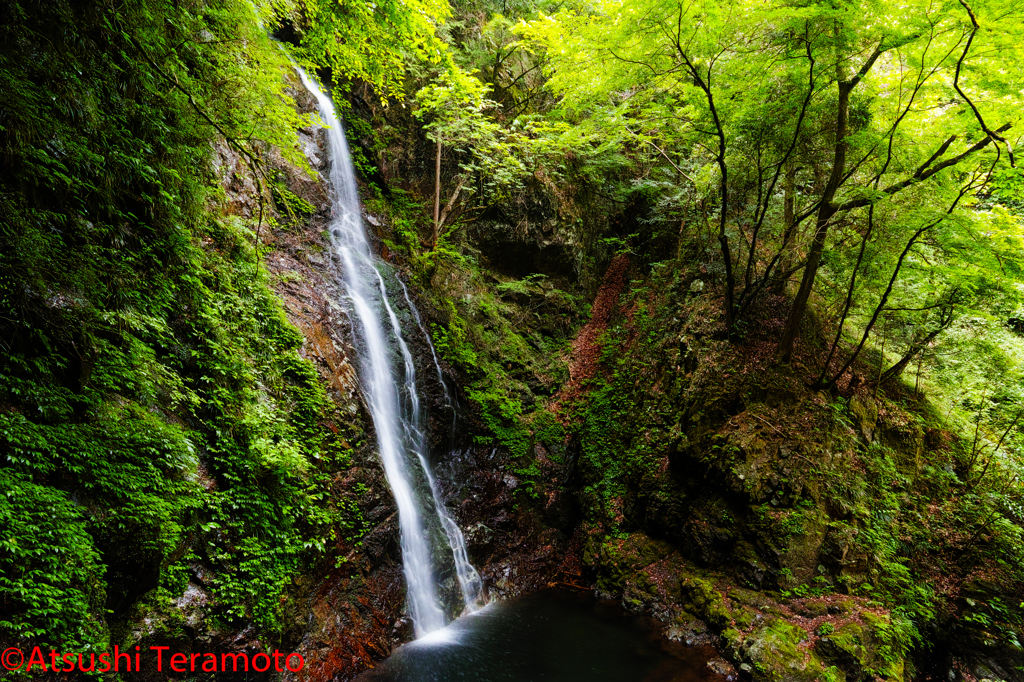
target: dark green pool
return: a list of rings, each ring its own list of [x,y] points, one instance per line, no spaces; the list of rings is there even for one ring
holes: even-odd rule
[[[686,682],[723,680],[708,671],[706,664],[713,652],[667,641],[661,634],[662,627],[650,620],[629,615],[617,605],[580,594],[549,590],[489,605],[477,613],[460,618],[442,630],[402,646],[376,668],[358,677],[358,682]]]

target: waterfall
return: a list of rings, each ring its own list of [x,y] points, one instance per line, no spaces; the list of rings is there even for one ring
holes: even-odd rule
[[[416,384],[416,368],[385,285],[386,266],[373,256],[363,225],[355,177],[344,132],[330,99],[302,69],[297,69],[304,86],[317,98],[320,116],[327,128],[331,166],[329,177],[334,211],[329,230],[334,250],[340,259],[344,287],[350,300],[358,352],[358,367],[363,392],[374,423],[380,457],[398,509],[401,549],[409,608],[417,638],[444,627],[448,620],[439,595],[433,556],[436,549],[430,538],[445,540],[467,610],[473,610],[481,600],[482,581],[468,559],[463,534],[445,508],[427,457],[427,439]],[[440,369],[431,341],[403,284],[406,303],[427,339],[440,379]],[[391,358],[400,359],[402,367],[397,372]],[[417,494],[424,481],[430,493]],[[443,532],[443,538],[432,532],[438,525]],[[451,401],[444,386],[446,400]]]
[[[405,284],[398,280],[409,308],[413,313],[416,322],[427,341],[431,354],[438,379],[443,391],[446,408],[451,411],[450,447],[454,448],[454,443],[458,414],[458,404],[448,389],[429,333],[424,325],[416,307],[412,302]],[[466,586],[463,582],[463,574],[460,568],[459,579],[462,584],[467,607],[472,607],[481,597],[482,586],[477,590],[477,594],[471,599],[470,594],[464,590]]]

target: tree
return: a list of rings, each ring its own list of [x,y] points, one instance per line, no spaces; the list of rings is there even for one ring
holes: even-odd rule
[[[633,132],[634,140],[676,171],[680,180],[703,192],[700,176],[713,171],[715,187],[707,193],[705,220],[715,222],[727,333],[737,335],[750,308],[762,293],[802,270],[801,280],[777,347],[780,359],[788,361],[835,229],[868,214],[869,228],[857,242],[866,245],[904,228],[897,215],[929,212],[951,204],[965,185],[962,167],[1012,163],[1012,140],[1005,136],[1019,117],[1021,95],[1014,79],[1021,67],[1021,8],[999,0],[974,7],[961,3],[937,11],[930,3],[891,6],[865,1],[795,5],[778,2],[681,3],[676,0],[620,0],[565,10],[524,25],[523,33],[547,52],[551,87],[563,97],[562,108],[577,119],[597,120],[599,110],[615,112],[600,118],[604,125]],[[960,201],[953,213],[966,210]]]
[[[470,177],[475,175],[492,188],[501,188],[518,183],[526,169],[513,152],[512,147],[517,141],[514,135],[507,135],[500,125],[486,116],[485,111],[498,108],[497,103],[484,97],[489,89],[477,79],[453,65],[432,84],[420,90],[415,97],[419,106],[417,117],[432,119],[424,128],[436,145],[434,209],[433,218],[432,248],[436,248],[440,229]],[[460,165],[459,179],[443,212],[439,212],[441,191],[441,155],[444,146],[455,146],[465,160]]]
[[[289,23],[296,28],[300,38],[298,56],[310,63],[331,69],[336,84],[356,78],[370,84],[384,101],[391,97],[404,98],[404,75],[408,61],[419,60],[436,63],[442,61],[448,47],[436,35],[437,28],[450,14],[449,3],[441,0],[381,0],[374,2],[359,0],[258,0],[258,11],[265,21],[276,23]]]
[[[551,167],[578,145],[578,141],[564,125],[544,123],[531,116],[520,116],[504,126],[493,116],[501,110],[498,103],[487,98],[489,87],[453,63],[430,84],[416,93],[417,117],[430,121],[423,127],[436,146],[432,248],[436,247],[446,221],[452,216],[454,207],[461,201],[464,208],[479,214],[498,203],[510,199],[514,193],[523,189],[528,177],[544,165]],[[458,170],[456,184],[442,210],[441,157],[443,148],[450,148],[458,156]]]

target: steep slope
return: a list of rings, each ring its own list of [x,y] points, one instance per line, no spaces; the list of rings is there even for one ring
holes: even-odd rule
[[[0,391],[0,512],[6,541],[0,554],[0,643],[88,654],[160,644],[187,651],[253,651],[297,648],[308,624],[308,595],[358,547],[384,567],[378,592],[389,613],[401,606],[401,587],[387,554],[394,540],[385,521],[391,512],[386,489],[367,444],[366,425],[346,354],[344,321],[333,303],[323,236],[280,229],[304,209],[324,210],[323,195],[296,146],[295,128],[304,125],[284,87],[289,64],[258,26],[247,3],[217,2],[194,5],[143,3],[125,14],[99,3],[5,3],[3,13],[4,165],[0,177],[3,219]],[[303,273],[280,274],[295,254],[306,253]],[[225,137],[241,130],[261,140],[253,147]],[[316,206],[285,190],[284,178]],[[276,184],[256,168],[280,171]]]

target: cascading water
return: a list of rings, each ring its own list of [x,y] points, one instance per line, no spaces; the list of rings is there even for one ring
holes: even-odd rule
[[[411,300],[405,284],[398,280],[409,308],[412,312],[416,322],[428,343],[438,379],[444,394],[446,408],[451,411],[451,446],[454,447],[454,439],[456,431],[458,412],[458,403],[449,392],[434,348],[431,341],[430,336],[420,317],[417,309]],[[462,585],[467,606],[472,608],[469,593],[465,591],[465,585]],[[479,599],[481,587],[473,601],[475,604]],[[460,569],[460,583],[462,580],[462,573]]]
[[[363,226],[355,177],[342,125],[328,96],[301,69],[297,69],[303,83],[318,101],[320,115],[327,127],[331,165],[330,180],[334,212],[330,227],[332,244],[341,261],[343,279],[355,319],[361,384],[375,427],[380,455],[398,509],[403,567],[406,580],[409,607],[417,638],[446,626],[447,616],[439,598],[430,537],[432,528],[439,524],[449,547],[466,607],[472,611],[481,601],[482,585],[479,575],[468,561],[463,534],[445,509],[426,455],[426,436],[417,392],[415,365],[385,287],[384,264],[373,258]],[[403,285],[406,301],[420,328],[419,316]],[[401,373],[396,373],[391,360],[397,354],[403,365]],[[430,494],[416,494],[424,478]]]

